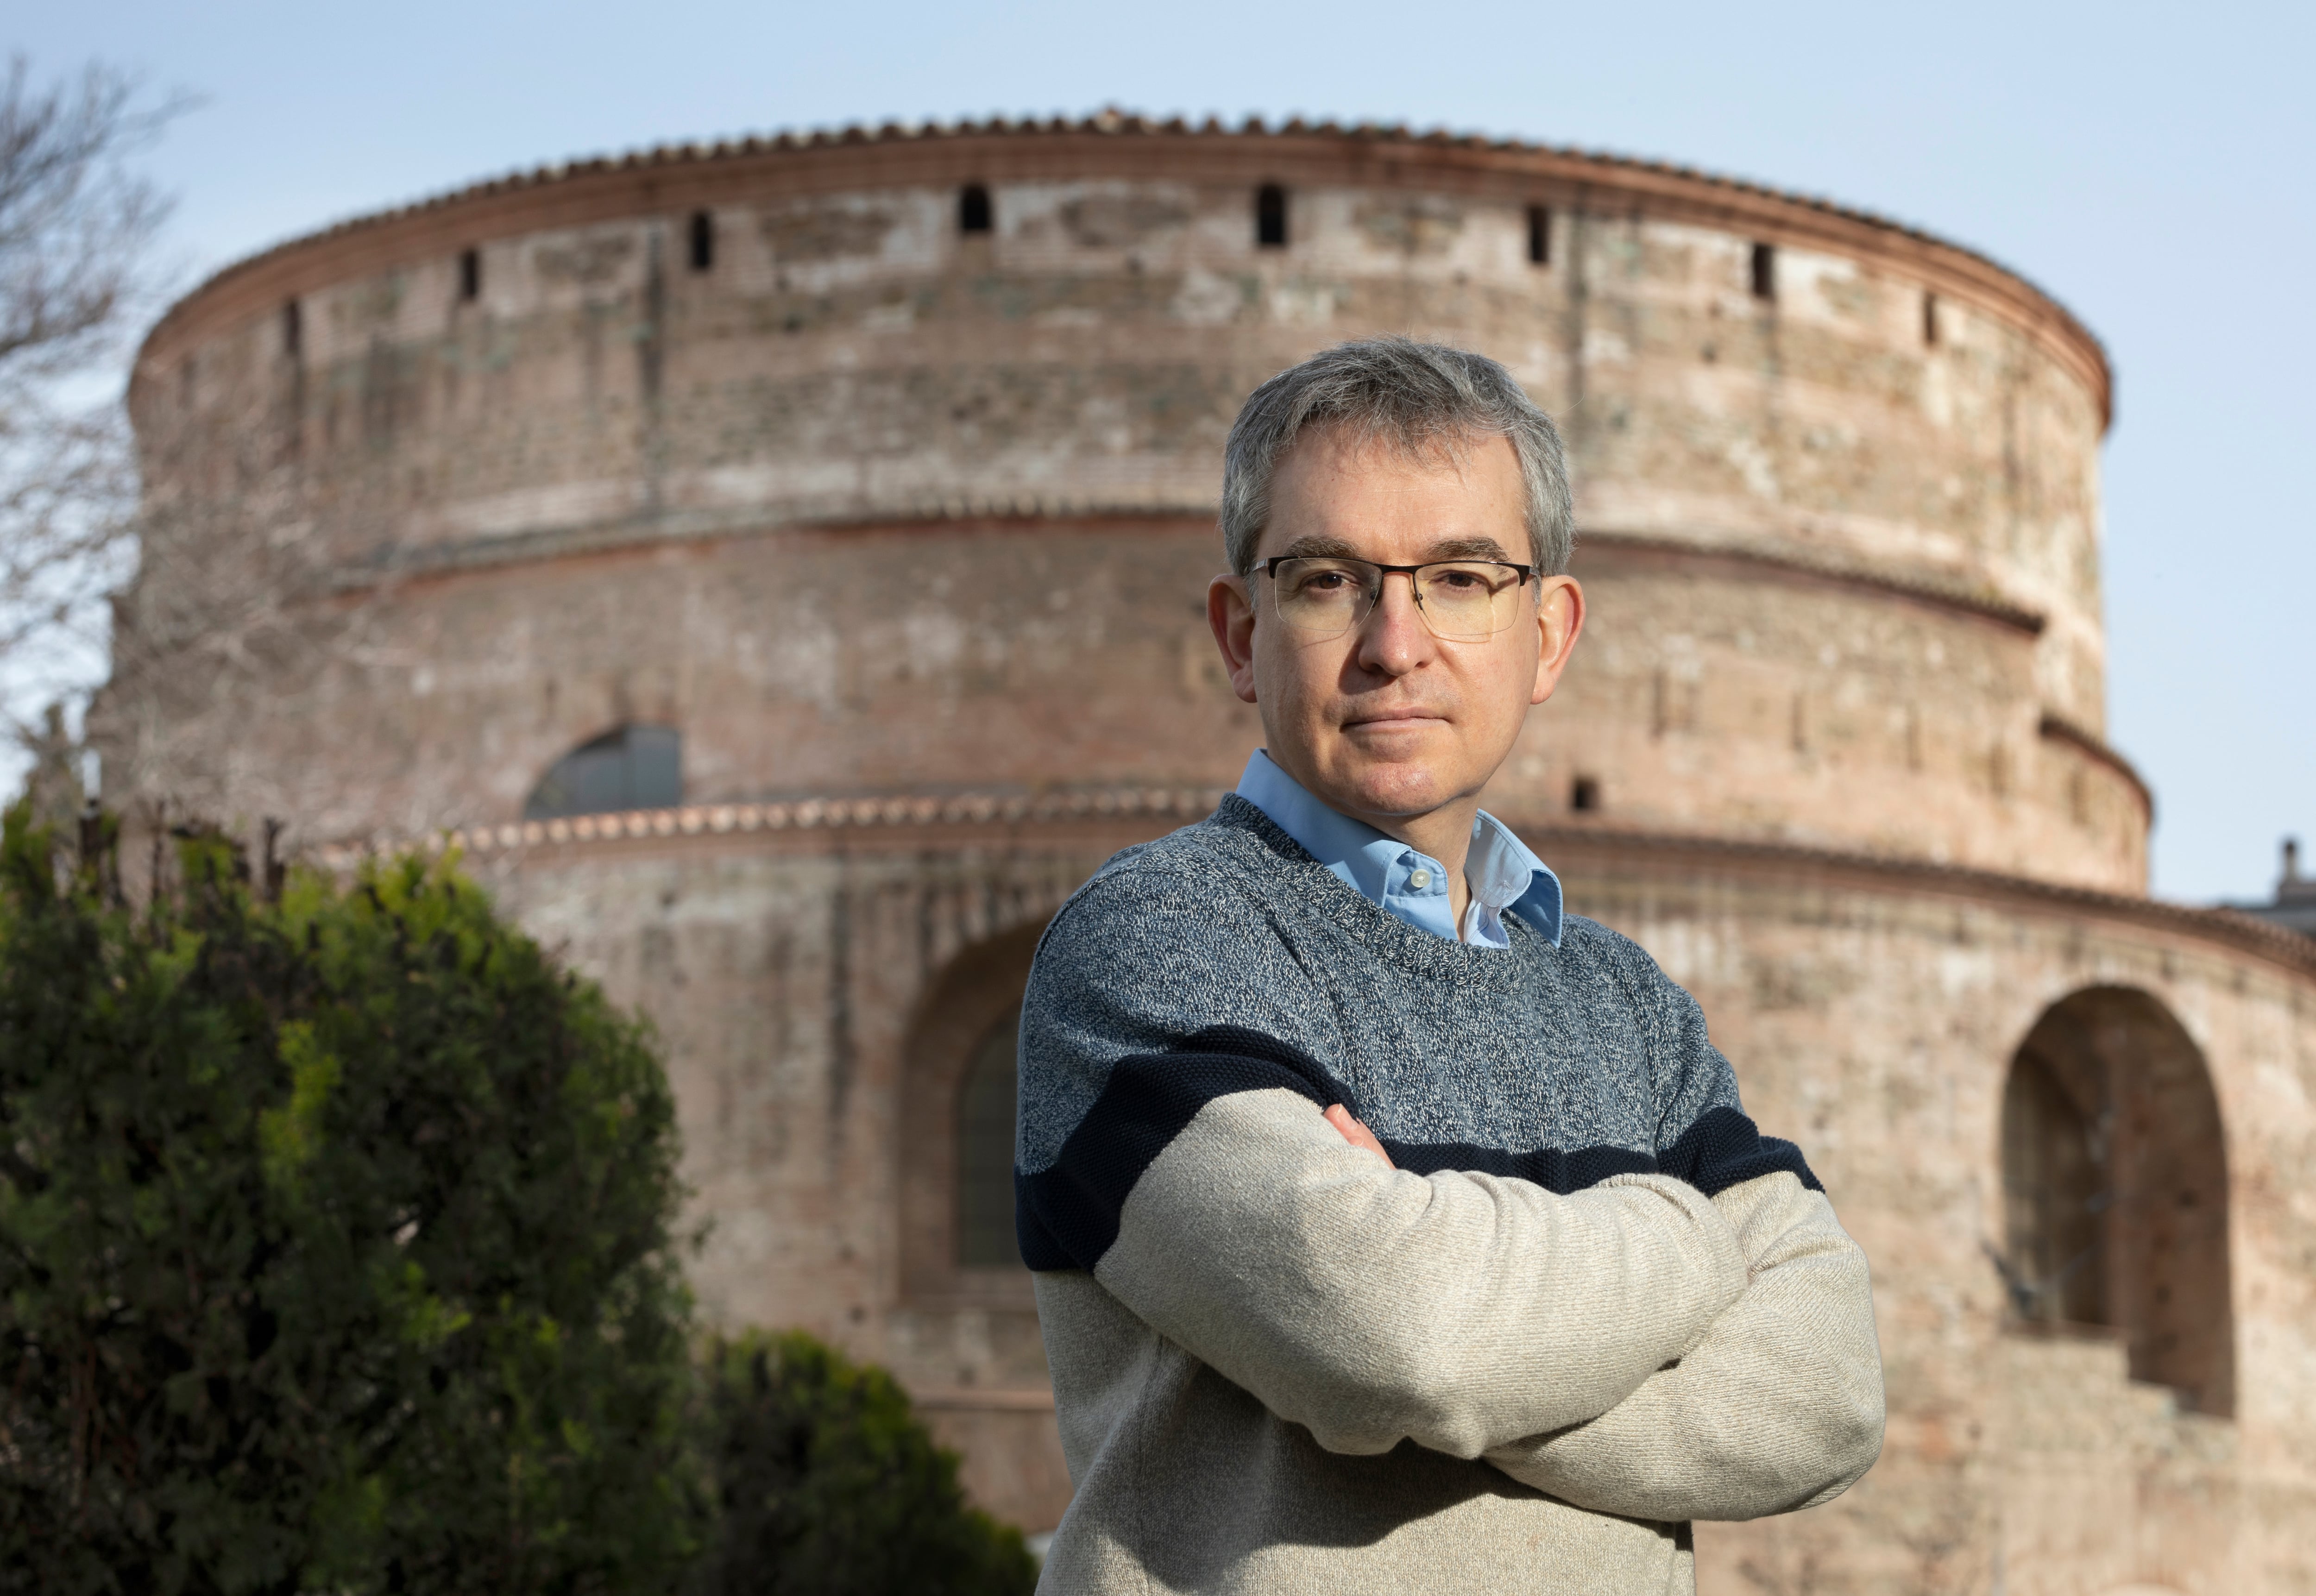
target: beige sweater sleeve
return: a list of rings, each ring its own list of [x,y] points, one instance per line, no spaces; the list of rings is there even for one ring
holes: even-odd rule
[[[1675,1364],[1651,1375],[1631,1395],[1595,1419],[1490,1450],[1488,1460],[1513,1477],[1581,1508],[1652,1520],[1744,1520],[1800,1509],[1829,1500],[1859,1478],[1879,1456],[1884,1423],[1884,1391],[1866,1259],[1839,1226],[1825,1197],[1780,1172],[1734,1186],[1712,1199],[1739,1236],[1752,1273],[1744,1293]]]
[[[1349,1146],[1307,1098],[1279,1089],[1217,1096],[1148,1165],[1120,1208],[1118,1238],[1098,1262],[1094,1277],[1142,1320],[1339,1453],[1381,1454],[1404,1440],[1464,1458],[1600,1415],[1632,1395],[1654,1371],[1686,1352],[1746,1288],[1746,1262],[1731,1220],[1695,1189],[1664,1175],[1624,1175],[1566,1197],[1524,1181],[1456,1172],[1420,1177]]]

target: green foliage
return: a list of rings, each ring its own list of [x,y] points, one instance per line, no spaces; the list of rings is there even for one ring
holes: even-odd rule
[[[81,1593],[668,1591],[681,1580],[702,1505],[686,1436],[688,1309],[673,1246],[675,1137],[670,1092],[639,1030],[508,926],[451,867],[408,858],[368,869],[346,892],[319,875],[293,874],[277,904],[256,899],[222,843],[183,843],[178,888],[134,911],[92,870],[65,870],[20,806],[0,833],[0,1591]]]
[[[889,1375],[852,1365],[805,1334],[749,1335],[713,1349],[706,1380],[704,1428],[717,1501],[717,1529],[695,1574],[699,1596],[1014,1596],[1032,1590],[1037,1572],[1020,1533],[963,1504],[955,1456],[937,1448]]]

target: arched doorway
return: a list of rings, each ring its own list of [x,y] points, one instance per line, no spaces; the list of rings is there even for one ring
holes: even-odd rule
[[[904,1046],[901,1136],[904,1292],[921,1305],[1031,1306],[1035,1299],[1014,1239],[1012,1181],[1019,1012],[1041,923],[1011,928],[963,950],[938,973],[920,1002]]]
[[[895,1367],[940,1440],[964,1457],[962,1482],[977,1504],[1030,1529],[1056,1525],[1071,1497],[1037,1313],[1034,1281],[1014,1240],[1012,1181],[1019,1014],[1035,946],[1051,902],[1033,899],[1019,907],[1036,922],[996,932],[965,947],[937,967],[913,1006],[903,1045],[898,1099],[898,1168],[901,1199],[901,1299],[890,1321]]]
[[[2002,1101],[2002,1149],[2006,1233],[2001,1262],[2012,1316],[2022,1324],[2107,1327],[2124,1342],[2132,1378],[2174,1387],[2184,1407],[2222,1416],[2233,1413],[2233,1364],[2226,1153],[2218,1102],[2199,1048],[2161,1002],[2137,989],[2094,986],[2073,994],[2043,1013],[2014,1056]]]

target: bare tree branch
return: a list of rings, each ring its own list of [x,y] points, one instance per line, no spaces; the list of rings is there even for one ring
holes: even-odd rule
[[[77,371],[106,352],[141,296],[150,244],[169,210],[167,202],[125,163],[186,107],[182,99],[147,108],[135,80],[102,66],[89,66],[76,85],[37,87],[25,58],[13,58],[0,96],[0,396],[27,383]]]
[[[137,480],[116,371],[129,337],[156,297],[152,248],[169,204],[129,164],[187,104],[181,99],[149,102],[135,78],[96,65],[72,78],[43,85],[20,55],[0,80],[0,711],[23,744],[52,753],[56,720],[36,715],[41,700],[84,695],[101,671],[108,617],[104,599],[128,577]]]

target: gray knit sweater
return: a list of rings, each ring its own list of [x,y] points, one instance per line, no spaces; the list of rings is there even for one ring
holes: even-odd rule
[[[1857,1479],[1879,1453],[1883,1397],[1866,1269],[1795,1146],[1757,1135],[1694,1002],[1628,940],[1572,915],[1557,947],[1514,918],[1506,950],[1456,944],[1400,923],[1326,870],[1251,804],[1231,797],[1212,818],[1117,856],[1065,905],[1042,939],[1024,1007],[1017,1175],[1019,1238],[1036,1285],[1074,1500],[1053,1542],[1041,1590],[1062,1592],[1685,1592],[1694,1588],[1688,1520],[1760,1516],[1823,1502]],[[1341,1101],[1375,1130],[1395,1167],[1350,1146],[1321,1117]]]

